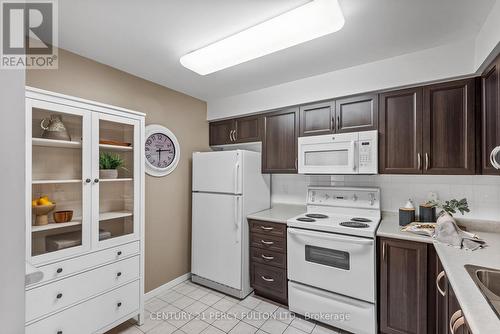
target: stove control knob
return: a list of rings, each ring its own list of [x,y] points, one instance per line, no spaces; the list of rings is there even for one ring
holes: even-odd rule
[[[354,201],[354,202],[358,200],[358,198],[356,194],[355,193],[352,197],[352,201]]]
[[[324,195],[325,200],[327,200],[331,197],[327,194]]]

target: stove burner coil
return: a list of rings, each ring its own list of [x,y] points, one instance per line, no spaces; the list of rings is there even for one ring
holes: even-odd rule
[[[296,219],[297,221],[306,222],[314,222],[317,220],[310,218],[305,217],[301,217]]]
[[[321,219],[328,218],[328,216],[323,214],[320,214],[312,213],[310,214],[306,214],[305,216],[309,218]]]
[[[340,225],[345,227],[356,228],[365,228],[369,227],[369,225],[365,223],[353,221],[348,221],[350,222],[341,222]]]
[[[365,218],[355,217],[351,219],[351,221],[356,222],[372,222],[372,220]]]

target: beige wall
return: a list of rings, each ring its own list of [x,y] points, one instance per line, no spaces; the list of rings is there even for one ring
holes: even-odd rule
[[[27,73],[26,84],[35,87],[140,111],[146,113],[146,124],[156,123],[164,125],[174,132],[181,144],[181,159],[177,168],[172,174],[162,178],[146,177],[146,263],[145,290],[149,291],[177,277],[190,271],[191,197],[191,152],[199,150],[208,150],[208,124],[206,120],[206,103],[202,101],[69,52],[59,50],[59,70],[32,70]]]

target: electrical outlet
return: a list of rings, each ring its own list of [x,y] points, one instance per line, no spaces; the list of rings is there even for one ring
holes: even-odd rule
[[[438,199],[438,194],[435,192],[431,192],[433,191],[429,192],[428,192],[427,196],[427,200],[430,201],[437,201]]]

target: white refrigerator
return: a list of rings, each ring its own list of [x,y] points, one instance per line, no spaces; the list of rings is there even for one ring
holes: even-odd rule
[[[251,291],[249,269],[249,231],[246,215],[270,208],[270,176],[261,174],[261,153],[242,150],[203,152],[193,152],[192,203],[192,256],[191,263],[192,281],[220,291],[238,298],[245,298]]]

